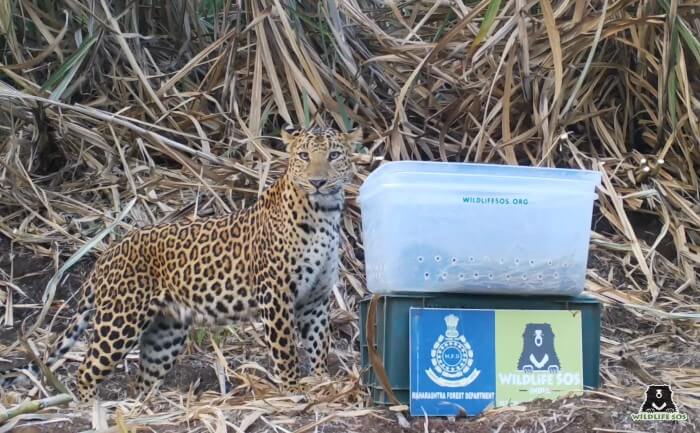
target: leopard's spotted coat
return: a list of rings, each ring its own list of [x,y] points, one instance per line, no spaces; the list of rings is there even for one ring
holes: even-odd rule
[[[84,284],[84,295],[77,314],[49,358],[49,366],[66,353],[88,326],[93,313],[94,334],[77,377],[79,398],[85,402],[95,397],[96,387],[137,343],[140,349],[139,390],[145,391],[158,384],[171,367],[185,343],[189,328],[195,320],[219,324],[259,314],[262,318],[275,372],[287,389],[296,388],[300,374],[297,347],[307,350],[313,372],[325,374],[329,347],[329,294],[338,277],[341,210],[344,203],[343,187],[351,178],[351,145],[361,139],[361,129],[351,133],[341,133],[331,129],[315,129],[281,133],[290,155],[287,171],[254,205],[238,213],[191,222],[178,222],[135,230],[107,250],[98,260]]]

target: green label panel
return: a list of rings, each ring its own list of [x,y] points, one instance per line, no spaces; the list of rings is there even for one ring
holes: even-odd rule
[[[554,399],[570,393],[580,393],[583,389],[581,315],[579,311],[534,311],[496,310],[496,406],[514,405],[539,398]]]

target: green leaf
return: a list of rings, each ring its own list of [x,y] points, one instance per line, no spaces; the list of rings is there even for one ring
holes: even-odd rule
[[[687,26],[684,20],[677,18],[678,24],[679,33],[681,37],[692,53],[696,59],[699,65],[700,63],[700,42],[690,29]]]
[[[671,37],[671,56],[669,64],[668,85],[668,105],[672,126],[674,129],[677,122],[677,97],[678,79],[681,78],[677,76],[676,65],[680,57],[679,28],[679,20],[676,18]]]
[[[671,127],[675,128],[677,121],[677,78],[674,67],[672,71],[669,75],[668,86],[668,105],[671,121]]]
[[[491,0],[491,1],[485,14],[484,19],[477,35],[471,45],[470,50],[470,54],[473,54],[486,37],[487,34],[494,22],[500,8],[501,0]]]
[[[695,58],[699,65],[700,63],[700,41],[689,28],[685,20],[681,17],[676,16],[676,24],[680,36]],[[668,13],[670,7],[667,0],[660,0],[660,2],[665,11]]]
[[[310,125],[311,120],[310,117],[310,113],[309,100],[308,93],[304,90],[302,94],[303,106],[303,116],[304,116],[303,120],[304,124],[303,123],[303,128],[308,128]]]
[[[83,41],[83,42],[76,52],[67,59],[48,79],[40,88],[41,91],[53,91],[51,95],[50,99],[55,100],[59,100],[61,95],[70,83],[84,60],[90,52],[90,48],[94,45],[98,38],[94,35]]]
[[[226,0],[204,0],[201,5],[201,9],[203,13],[202,16],[205,17],[210,17],[215,15],[218,11],[223,10],[224,5]]]

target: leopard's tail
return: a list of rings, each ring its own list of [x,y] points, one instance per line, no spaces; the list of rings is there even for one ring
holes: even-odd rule
[[[92,313],[94,309],[95,296],[91,285],[86,282],[83,286],[83,297],[77,312],[63,333],[48,359],[46,365],[49,369],[61,358],[68,352],[80,337],[89,326]],[[0,371],[0,386],[3,388],[10,386],[13,382],[23,375],[22,370],[28,370],[34,377],[40,373],[39,367],[35,363],[31,362],[23,366],[3,371]]]

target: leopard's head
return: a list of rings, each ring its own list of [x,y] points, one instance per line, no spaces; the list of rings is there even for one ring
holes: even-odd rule
[[[289,156],[289,161],[287,174],[295,184],[312,197],[326,197],[337,196],[351,179],[353,174],[351,159],[352,146],[362,140],[362,130],[358,128],[348,133],[341,132],[331,128],[316,128],[297,130],[285,127],[280,136],[286,145]]]

